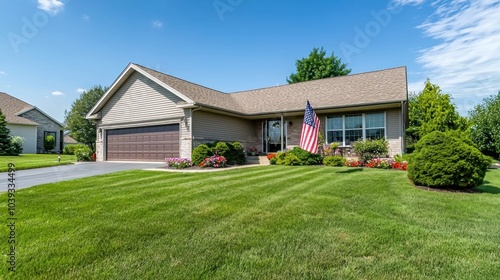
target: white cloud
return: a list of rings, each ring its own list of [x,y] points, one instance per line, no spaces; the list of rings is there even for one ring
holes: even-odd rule
[[[86,91],[86,89],[79,88],[75,90],[77,91],[75,92],[82,93]]]
[[[159,29],[161,29],[163,27],[163,23],[161,21],[157,20],[156,20],[152,22],[153,27]]]
[[[63,3],[59,0],[38,0],[38,8],[54,15],[61,11],[64,7],[64,3]]]
[[[90,17],[88,15],[84,14],[83,16],[82,14],[82,19],[86,21],[90,20]]]
[[[0,75],[5,75],[6,73],[7,72],[1,71],[0,70]]]
[[[55,91],[51,93],[53,94],[51,95],[56,96],[60,96],[65,94],[59,91]]]
[[[425,2],[425,0],[393,0],[393,2],[397,5],[403,6],[404,5],[419,5]]]
[[[461,113],[465,114],[473,105],[479,103],[484,97],[497,93],[500,88],[500,54],[499,50],[500,34],[500,25],[497,21],[500,17],[500,0],[461,0],[447,1],[437,0],[430,4],[435,10],[434,14],[418,27],[424,35],[437,41],[434,46],[420,50],[416,61],[422,65],[426,76],[430,78],[432,82],[439,85],[445,93],[451,94]]]

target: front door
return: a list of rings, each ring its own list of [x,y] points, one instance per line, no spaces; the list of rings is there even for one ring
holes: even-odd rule
[[[282,150],[281,143],[281,120],[268,120],[263,122],[263,151],[267,153],[277,152]],[[286,121],[283,129],[283,142],[285,148],[286,146]]]

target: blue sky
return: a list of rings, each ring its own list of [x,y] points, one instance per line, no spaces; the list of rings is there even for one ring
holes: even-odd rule
[[[130,61],[218,90],[230,92],[285,84],[287,76],[294,71],[296,60],[306,56],[315,47],[323,47],[330,55],[332,51],[356,73],[402,66],[408,66],[409,91],[420,91],[426,78],[441,86],[443,92],[451,94],[462,115],[487,96],[497,93],[500,88],[500,0],[383,0],[378,1],[344,0],[333,1],[263,0],[152,0],[148,1],[126,0],[119,1],[33,0],[0,0],[0,91],[6,92],[40,108],[61,122],[64,118],[64,112],[83,91],[95,85],[110,86]]]

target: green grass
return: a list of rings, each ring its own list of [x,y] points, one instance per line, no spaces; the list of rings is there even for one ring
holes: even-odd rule
[[[145,171],[132,171],[39,186],[17,192],[17,272],[8,275],[9,279],[497,279],[500,274],[500,170],[489,171],[481,194],[471,194],[434,192],[413,188],[402,171],[348,168],[267,166],[210,173],[176,173]],[[0,195],[0,208],[3,216],[7,213],[6,193]],[[2,259],[1,277],[6,277],[7,263]],[[2,253],[7,251],[7,243],[5,237],[0,245]],[[6,226],[1,226],[0,235],[7,236]]]
[[[1,163],[0,168],[0,172],[6,172],[8,169],[8,163],[14,163],[16,166],[16,170],[31,169],[35,168],[48,167],[62,165],[70,164],[76,162],[76,156],[72,155],[61,155],[61,160],[62,161],[58,162],[58,154],[23,154],[18,156],[0,156],[0,161]]]

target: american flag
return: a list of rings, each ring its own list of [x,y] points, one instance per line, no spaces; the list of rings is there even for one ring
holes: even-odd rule
[[[310,104],[309,101],[307,101],[301,135],[299,146],[303,149],[312,153],[317,153],[318,149],[318,136],[320,125],[320,121]]]

